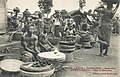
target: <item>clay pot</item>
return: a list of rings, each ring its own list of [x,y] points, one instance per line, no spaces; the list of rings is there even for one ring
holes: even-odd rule
[[[21,73],[22,77],[49,77],[54,73],[55,69],[51,69],[51,70],[43,72],[29,72],[22,70],[20,70],[20,75]]]

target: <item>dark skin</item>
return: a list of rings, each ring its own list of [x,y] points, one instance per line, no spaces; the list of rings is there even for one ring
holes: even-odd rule
[[[39,45],[45,49],[47,51],[49,50],[44,46],[45,45],[40,42],[45,41],[46,41],[46,42],[51,48],[51,50],[54,50],[54,46],[50,43],[45,35],[42,35],[44,36],[40,39],[39,40]]]
[[[27,34],[23,35],[21,42],[21,43],[25,50],[33,54],[34,56],[38,54],[39,52],[37,48],[38,43],[38,39],[36,35],[33,34],[33,28],[32,27],[27,30]],[[32,45],[32,49],[30,48]]]

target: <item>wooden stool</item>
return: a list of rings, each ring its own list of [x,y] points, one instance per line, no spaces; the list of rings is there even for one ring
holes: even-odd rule
[[[20,65],[24,63],[23,62],[15,59],[4,59],[6,60],[2,60],[0,63],[0,65],[2,72],[2,77],[18,77],[18,76],[20,69]]]

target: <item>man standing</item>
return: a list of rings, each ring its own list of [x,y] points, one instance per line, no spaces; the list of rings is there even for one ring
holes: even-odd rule
[[[39,52],[37,48],[38,43],[38,39],[36,35],[33,34],[34,30],[34,27],[33,26],[29,26],[27,29],[27,33],[24,35],[23,36],[21,41],[21,45],[22,45],[25,51],[21,51],[22,59],[22,60],[26,62],[30,62],[36,60],[37,58],[36,57]]]
[[[55,18],[53,22],[54,26],[54,36],[56,37],[60,37],[61,36],[60,33],[60,29],[62,22],[62,20],[60,14],[58,10],[56,10],[54,11],[57,13],[53,14],[54,19]]]

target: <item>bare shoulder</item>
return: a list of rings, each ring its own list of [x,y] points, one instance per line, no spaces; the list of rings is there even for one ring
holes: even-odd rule
[[[33,34],[33,38],[37,40],[39,38],[37,36]]]

